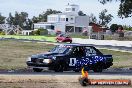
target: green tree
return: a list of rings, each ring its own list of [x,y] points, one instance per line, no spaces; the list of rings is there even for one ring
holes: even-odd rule
[[[112,24],[110,27],[111,32],[114,32],[118,30],[118,25],[116,24]]]
[[[87,15],[82,12],[84,11],[79,11],[78,14],[80,16],[85,16]]]
[[[131,17],[132,15],[132,0],[115,0],[120,2],[118,13],[118,16],[124,18]],[[108,3],[106,2],[116,1],[114,0],[97,0],[99,1],[103,4]]]
[[[39,22],[39,18],[34,16],[33,15],[32,22],[35,23]]]
[[[7,17],[2,16],[0,12],[0,24],[4,24],[5,22],[5,18]]]
[[[16,10],[14,18],[11,13],[9,13],[9,17],[6,19],[8,24],[13,25],[18,25],[22,28],[26,30],[30,30],[32,26],[32,20],[28,18],[28,13],[26,12],[22,12],[18,13]]]
[[[123,25],[124,30],[132,31],[132,27],[130,26],[125,25],[124,27]]]
[[[8,24],[12,25],[14,21],[14,18],[10,12],[9,15],[9,16],[6,20]]]
[[[108,22],[109,24],[112,19],[114,17],[110,14],[107,15],[106,12],[107,14],[107,10],[105,9],[100,13],[99,14],[99,20],[100,18],[99,24],[105,26],[107,26]]]
[[[32,25],[33,23],[31,19],[27,19],[24,23],[23,28],[25,30],[31,30],[32,29]]]
[[[89,17],[90,18],[90,22],[95,23],[97,23],[97,20],[96,15],[95,17],[93,13],[91,13]]]

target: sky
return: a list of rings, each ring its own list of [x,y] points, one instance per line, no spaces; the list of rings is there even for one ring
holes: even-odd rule
[[[76,4],[80,6],[80,10],[87,14],[88,15],[90,15],[92,13],[98,18],[99,13],[103,10],[106,9],[108,10],[107,14],[112,14],[114,17],[112,21],[111,21],[109,25],[113,24],[126,25],[131,25],[132,27],[132,17],[130,18],[126,18],[122,19],[117,16],[117,12],[119,7],[119,2],[114,2],[108,3],[104,5],[103,5],[97,0],[0,0],[0,13],[4,16],[8,17],[10,11],[13,15],[15,12],[15,11],[20,12],[27,12],[29,14],[29,18],[32,18],[33,16],[37,16],[41,13],[47,10],[48,9],[52,9],[60,11],[62,11],[63,13],[65,5],[70,4]]]

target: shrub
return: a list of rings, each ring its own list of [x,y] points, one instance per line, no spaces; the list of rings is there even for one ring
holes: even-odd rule
[[[5,35],[5,32],[1,31],[0,30],[0,35]]]
[[[37,30],[32,32],[33,35],[47,35],[48,33],[49,32],[45,29],[41,28]]]

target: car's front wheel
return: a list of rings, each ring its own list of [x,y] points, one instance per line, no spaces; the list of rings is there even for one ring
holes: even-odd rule
[[[43,69],[35,68],[33,68],[33,71],[36,72],[42,72]]]
[[[57,64],[54,68],[54,71],[57,72],[63,72],[63,66],[61,64]]]

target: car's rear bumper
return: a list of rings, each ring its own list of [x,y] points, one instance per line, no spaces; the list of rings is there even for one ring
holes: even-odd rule
[[[72,40],[68,39],[66,40],[62,40],[62,42],[72,42]]]
[[[111,62],[107,62],[106,64],[105,62],[104,69],[106,69],[113,65],[113,63]]]

